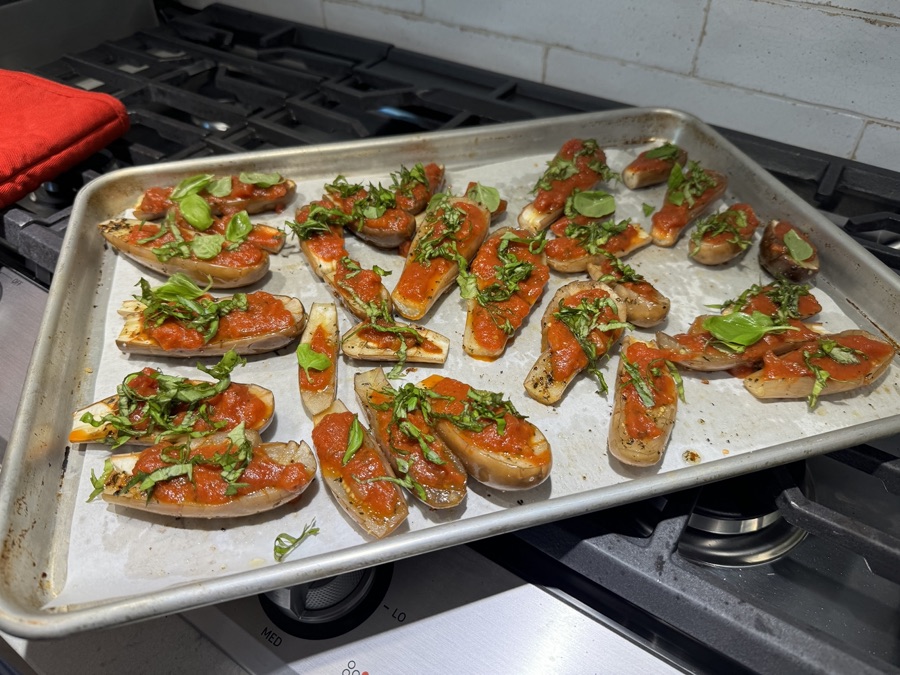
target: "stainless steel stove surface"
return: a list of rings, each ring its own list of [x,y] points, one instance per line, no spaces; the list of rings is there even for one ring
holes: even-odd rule
[[[184,616],[252,672],[582,672],[659,672],[665,667],[697,672],[859,673],[900,671],[900,442],[888,439],[877,447],[863,446],[721,484],[584,516],[394,563],[391,578],[332,580],[294,592],[309,595],[302,610],[285,590],[263,600],[254,597],[191,612]],[[217,154],[460,127],[619,107],[614,101],[564,91],[407,52],[387,45],[212,4],[200,13],[164,4],[158,27],[37,68],[36,73],[69,84],[112,94],[127,103],[133,127],[125,137],[0,214],[0,262],[49,284],[75,192],[88,180],[115,168]],[[722,129],[735,144],[895,270],[900,268],[900,175]],[[2,416],[12,411],[30,346],[7,357],[8,333],[24,344],[37,328],[33,302],[26,313],[11,304],[9,290],[27,282],[0,268],[0,348],[11,379],[4,379]],[[370,614],[345,617],[342,610],[363,584],[380,592],[359,603]],[[303,616],[303,627],[290,623],[291,613]],[[347,631],[341,636],[326,636],[336,625]]]

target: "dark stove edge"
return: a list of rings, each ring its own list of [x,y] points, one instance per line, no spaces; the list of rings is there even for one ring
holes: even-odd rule
[[[761,603],[756,608],[722,587],[711,583],[689,563],[672,551],[687,516],[661,522],[653,536],[647,539],[598,532],[589,515],[532,528],[504,536],[515,540],[494,548],[497,563],[511,568],[527,580],[540,585],[574,590],[572,596],[604,613],[604,603],[611,597],[645,616],[656,616],[644,627],[664,627],[663,635],[671,639],[680,636],[689,641],[691,654],[705,652],[701,665],[708,659],[745,664],[697,672],[797,673],[822,675],[840,672],[875,675],[897,669],[846,644],[836,649],[825,635],[810,626],[796,627],[795,622]]]

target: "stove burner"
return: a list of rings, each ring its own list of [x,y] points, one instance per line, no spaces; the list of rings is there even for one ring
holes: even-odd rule
[[[780,491],[773,469],[705,486],[701,491],[678,545],[678,552],[687,560],[704,565],[720,567],[741,567],[765,564],[779,559],[805,539],[807,532],[787,522],[779,511],[775,500]],[[803,462],[790,465],[789,470],[793,479],[807,496],[813,491]]]
[[[304,584],[277,590],[258,596],[266,615],[282,630],[297,637],[308,639],[324,639],[336,637],[352,630],[368,619],[383,599],[391,581],[393,565],[388,564],[351,572]]]

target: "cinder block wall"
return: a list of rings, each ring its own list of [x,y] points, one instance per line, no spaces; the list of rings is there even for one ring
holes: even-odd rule
[[[279,0],[224,0],[228,4],[395,44],[399,47],[636,105],[674,107],[694,114],[708,122],[819,151],[900,171],[900,1],[887,0],[555,0]],[[208,0],[186,0],[188,6],[204,7]]]

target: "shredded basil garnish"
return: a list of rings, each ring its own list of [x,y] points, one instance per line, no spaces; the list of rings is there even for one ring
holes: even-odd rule
[[[276,538],[274,544],[274,558],[276,562],[282,562],[286,557],[300,546],[304,541],[313,536],[317,536],[320,532],[320,528],[317,527],[315,517],[311,522],[305,525],[301,533],[297,538],[287,533],[280,533]]]

